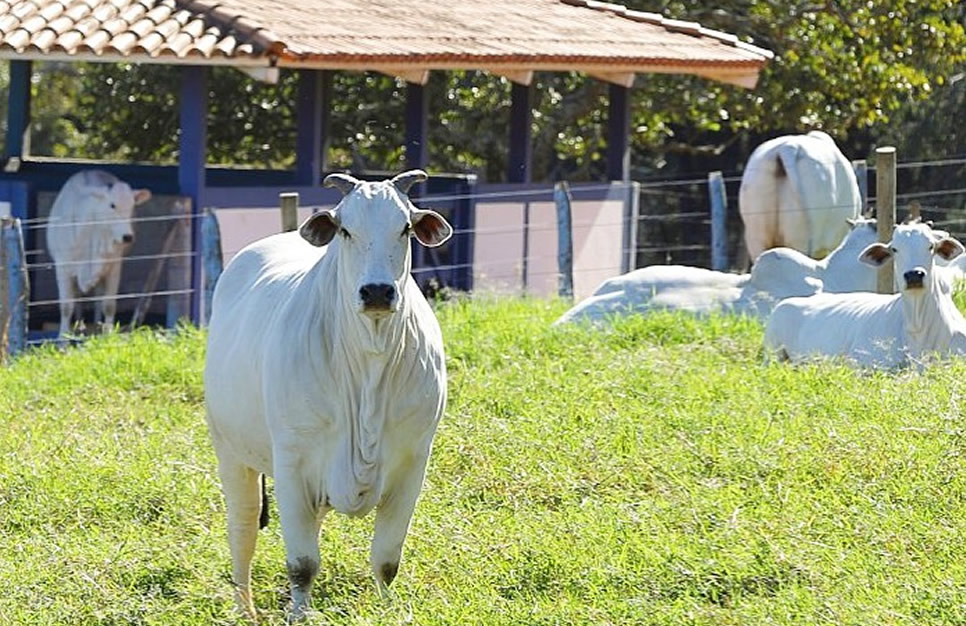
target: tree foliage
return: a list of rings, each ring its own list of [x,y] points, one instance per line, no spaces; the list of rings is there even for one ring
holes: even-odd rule
[[[734,168],[760,140],[776,134],[822,128],[836,137],[848,155],[862,156],[885,135],[904,147],[903,155],[932,154],[937,146],[921,140],[925,136],[950,136],[941,148],[966,153],[962,124],[963,88],[949,83],[966,68],[966,3],[950,0],[897,0],[887,3],[864,0],[721,0],[708,2],[626,0],[631,8],[654,11],[738,35],[776,53],[752,91],[695,77],[664,75],[639,76],[633,92],[632,144],[637,175],[670,175],[689,169]],[[178,71],[176,67],[124,64],[38,64],[42,71],[35,82],[34,153],[172,163],[177,158]],[[476,172],[488,180],[502,180],[507,158],[510,85],[505,78],[479,72],[434,72],[427,87],[430,106],[430,157],[435,170]],[[291,168],[294,159],[297,74],[284,71],[278,85],[265,85],[229,68],[212,68],[209,81],[209,162]],[[537,73],[533,125],[535,180],[599,178],[603,173],[602,154],[606,145],[607,85],[574,73]],[[334,168],[397,170],[403,165],[405,84],[381,74],[340,72],[334,74],[330,161]]]

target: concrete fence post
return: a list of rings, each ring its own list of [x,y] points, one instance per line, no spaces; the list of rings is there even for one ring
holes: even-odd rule
[[[554,189],[554,201],[556,206],[558,243],[558,293],[561,297],[572,299],[574,294],[572,221],[572,198],[568,182],[563,181],[555,184]]]
[[[727,197],[722,172],[718,171],[708,173],[708,182],[711,207],[711,270],[724,271],[728,269],[727,245],[728,241],[727,232]]]
[[[891,239],[896,221],[896,147],[887,146],[876,149],[876,210],[878,241],[882,243],[888,243]],[[881,294],[890,294],[895,293],[894,282],[894,269],[892,263],[888,263],[879,269],[878,275],[877,292]]]
[[[191,197],[183,197],[172,204],[172,216],[177,215],[172,224],[173,231],[171,245],[168,252],[172,255],[166,262],[165,281],[168,290],[187,293],[173,293],[166,297],[166,326],[173,329],[183,318],[192,318],[192,302],[195,297],[191,292],[199,287],[194,283],[192,272],[195,261],[191,253],[195,253],[193,234],[195,230],[193,204]]]
[[[3,270],[6,284],[5,310],[3,317],[3,334],[6,340],[7,352],[12,356],[24,350],[27,345],[28,304],[30,291],[21,223],[18,218],[3,217],[2,224]]]
[[[282,232],[289,232],[298,229],[298,217],[299,195],[297,192],[284,192],[279,194]]]
[[[868,208],[868,168],[866,160],[852,160],[852,166],[856,177],[861,200],[861,210],[863,214]]]
[[[620,183],[627,185],[624,216],[623,234],[622,238],[623,252],[621,256],[621,272],[626,273],[636,268],[637,258],[638,226],[640,215],[640,183],[636,182]]]
[[[211,210],[207,209],[201,218],[201,251],[202,259],[204,296],[203,305],[203,316],[202,323],[206,324],[210,320],[214,290],[218,279],[223,269],[223,261],[220,231],[216,216]]]

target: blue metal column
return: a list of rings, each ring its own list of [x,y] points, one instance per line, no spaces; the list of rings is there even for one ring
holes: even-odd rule
[[[405,130],[405,149],[406,169],[426,169],[428,162],[428,133],[427,129],[428,111],[428,102],[423,85],[407,82]],[[429,266],[432,254],[414,241],[413,247],[412,266],[414,270]],[[424,192],[427,183],[419,183],[412,188],[411,197],[415,199]]]
[[[630,106],[629,89],[620,85],[609,84],[608,129],[608,142],[606,156],[606,172],[608,180],[630,181]]]
[[[180,123],[178,179],[181,194],[189,196],[192,202],[191,229],[191,251],[197,253],[200,249],[201,234],[200,230],[204,199],[207,132],[207,103],[208,99],[207,80],[208,70],[203,66],[184,66],[182,70],[180,96]],[[201,275],[202,265],[198,253],[191,256],[191,303],[190,308],[192,320],[197,324],[200,320],[202,293]]]
[[[428,100],[425,93],[425,88],[421,85],[407,82],[406,116],[405,125],[405,152],[407,169],[425,169],[428,164],[428,133],[427,129],[428,109]]]
[[[533,86],[513,83],[511,91],[511,107],[507,180],[511,183],[531,183],[532,143],[532,118]]]
[[[7,124],[7,134],[4,153],[7,158],[26,156],[29,152],[29,143],[28,134],[30,119],[31,97],[30,82],[33,64],[29,61],[10,61],[10,81],[8,97]]]
[[[328,143],[329,95],[331,88],[331,73],[319,70],[299,70],[297,112],[296,184],[316,187],[320,184],[321,172],[326,169],[326,156]]]

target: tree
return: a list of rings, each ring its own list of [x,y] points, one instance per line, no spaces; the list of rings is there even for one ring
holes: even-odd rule
[[[943,135],[950,131],[960,143],[945,148],[966,151],[955,117],[958,91],[945,88],[950,78],[966,68],[966,4],[953,0],[895,0],[885,3],[862,0],[722,0],[707,2],[625,0],[634,9],[657,10],[670,17],[695,20],[710,28],[731,32],[777,53],[752,91],[695,77],[664,75],[640,76],[633,91],[633,160],[636,177],[720,168],[733,171],[761,140],[778,134],[822,128],[834,136],[848,155],[866,155],[884,133],[900,144],[909,139],[902,153],[911,157],[921,131],[897,119],[913,119],[916,108],[952,99],[946,115],[921,120]],[[46,122],[35,121],[36,143],[59,155],[115,158],[171,162],[177,152],[177,68],[152,65],[78,65],[52,89],[58,94],[47,105],[57,110]],[[433,72],[429,83],[431,159],[435,170],[476,172],[488,180],[502,180],[505,173],[510,85],[504,78],[478,72]],[[284,71],[279,85],[264,85],[228,68],[213,68],[210,78],[209,161],[291,168],[294,154],[296,74]],[[606,144],[606,84],[570,73],[537,73],[534,124],[534,180],[600,178],[603,174],[602,154]],[[380,74],[337,72],[334,79],[330,162],[337,168],[397,170],[403,165],[403,115],[405,84]]]

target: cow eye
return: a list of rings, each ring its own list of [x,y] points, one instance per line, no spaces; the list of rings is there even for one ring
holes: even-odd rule
[[[351,239],[351,234],[344,228],[340,228],[340,233],[344,239]]]
[[[116,209],[116,204],[112,202],[110,206],[111,209],[114,210]]]

